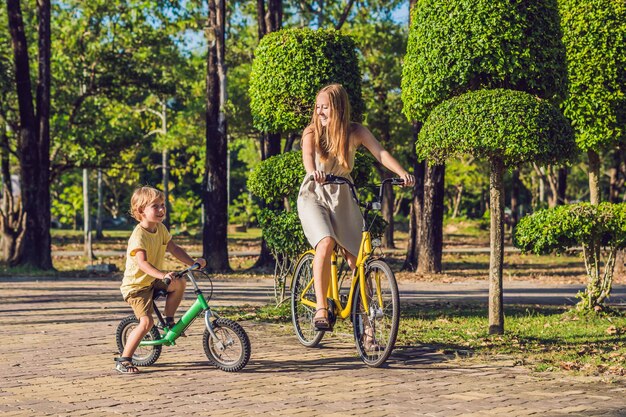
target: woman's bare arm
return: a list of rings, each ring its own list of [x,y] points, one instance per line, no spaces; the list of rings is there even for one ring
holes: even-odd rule
[[[404,180],[406,186],[413,186],[415,182],[413,175],[409,174],[400,164],[380,143],[367,128],[359,125],[353,133],[355,136],[355,144],[357,147],[362,144],[364,146],[369,150],[376,159],[379,162],[388,169],[395,173]]]

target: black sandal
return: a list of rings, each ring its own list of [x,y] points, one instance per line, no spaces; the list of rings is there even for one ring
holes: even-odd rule
[[[315,328],[319,331],[328,331],[332,330],[332,326],[331,325],[328,317],[314,317],[313,322]],[[326,310],[328,315],[328,309],[326,308],[320,308],[315,311],[315,313],[316,313],[321,310]]]
[[[119,357],[114,359],[116,363],[115,368],[118,372],[125,374],[138,374],[139,372],[138,368],[132,364],[132,358],[128,357]]]

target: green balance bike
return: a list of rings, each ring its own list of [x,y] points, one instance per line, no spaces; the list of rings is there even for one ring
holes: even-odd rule
[[[239,371],[245,367],[250,357],[251,351],[251,346],[248,335],[239,324],[231,320],[219,317],[208,305],[212,292],[212,287],[207,299],[197,285],[196,276],[201,277],[211,282],[207,274],[200,270],[200,265],[196,263],[187,269],[177,273],[178,277],[185,276],[193,284],[197,298],[193,305],[182,316],[179,321],[169,328],[156,305],[156,299],[166,295],[166,291],[157,291],[154,296],[153,305],[159,324],[154,326],[140,343],[132,358],[132,363],[136,366],[148,366],[154,364],[159,358],[163,345],[172,346],[197,317],[203,316],[206,327],[203,336],[203,345],[205,354],[211,363],[219,369],[229,372]],[[128,337],[140,321],[133,314],[124,318],[117,327],[116,340],[119,351],[123,352]],[[164,335],[160,335],[159,328],[163,329]],[[168,284],[170,279],[165,279]]]

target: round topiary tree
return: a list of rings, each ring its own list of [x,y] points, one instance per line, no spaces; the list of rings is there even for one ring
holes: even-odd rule
[[[601,203],[597,205],[586,203],[579,203],[541,210],[521,219],[515,230],[514,244],[523,251],[538,254],[561,253],[570,248],[582,246],[585,265],[588,278],[588,283],[584,292],[579,292],[577,296],[580,300],[577,307],[584,311],[593,311],[602,308],[606,300],[610,295],[617,251],[626,248],[626,204]],[[602,251],[603,247],[605,255],[603,260]],[[600,271],[603,264],[605,271]]]
[[[568,95],[562,106],[564,114],[572,121],[578,146],[589,155],[589,165],[590,201],[597,204],[600,200],[600,152],[626,140],[626,2],[613,0],[559,0],[564,45],[566,49],[568,85]]]
[[[278,302],[283,301],[286,278],[289,274],[298,255],[305,251],[309,246],[303,232],[296,208],[296,202],[300,186],[306,173],[302,161],[302,153],[298,150],[271,157],[257,165],[248,178],[247,186],[251,192],[269,206],[274,206],[278,203],[286,202],[287,211],[275,211],[268,209],[262,209],[259,218],[259,224],[262,229],[264,238],[276,262],[274,277],[275,281],[275,292]],[[357,187],[362,187],[372,180],[374,158],[368,154],[357,152],[352,176]]]
[[[559,101],[565,90],[565,54],[560,38],[559,18],[555,0],[454,0],[420,0],[413,6],[407,50],[403,65],[402,88],[403,112],[409,121],[424,122],[433,108],[445,100],[463,93],[480,89],[504,88],[524,91],[546,99]],[[419,270],[423,269],[424,261],[434,263],[432,259],[423,259],[423,255],[432,252],[438,258],[435,264],[440,264],[443,216],[437,216],[437,211],[425,202],[422,223],[425,233],[420,241]],[[444,170],[443,166],[427,168],[424,184],[430,184],[436,190],[443,190]],[[430,191],[437,203],[442,205],[443,195]],[[426,272],[440,272],[426,267]],[[427,187],[423,195],[430,194]]]
[[[504,88],[524,91],[543,98],[558,101],[565,93],[565,52],[561,39],[557,6],[554,0],[529,1],[525,0],[423,0],[418,2],[413,9],[407,49],[403,67],[402,88],[403,111],[408,119],[423,122],[434,107],[445,100],[468,91],[486,88]]]
[[[502,270],[504,254],[504,236],[503,232],[504,202],[503,174],[506,167],[513,167],[529,161],[534,161],[548,164],[565,160],[572,156],[575,146],[572,129],[560,111],[546,101],[520,91],[497,89],[470,92],[443,102],[432,111],[421,130],[416,146],[418,156],[431,159],[437,163],[443,163],[446,159],[463,154],[470,154],[488,160],[490,167],[491,253],[490,258],[490,304],[489,313],[490,333],[502,333],[504,329],[502,286]]]
[[[250,79],[250,103],[254,127],[263,132],[299,132],[310,123],[317,92],[324,86],[331,83],[341,83],[349,95],[354,121],[360,121],[363,110],[363,103],[361,95],[361,78],[354,40],[335,30],[315,30],[298,28],[277,31],[264,36],[256,49]]]

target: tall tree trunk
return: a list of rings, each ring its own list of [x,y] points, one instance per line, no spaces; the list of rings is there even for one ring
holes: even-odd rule
[[[103,190],[102,169],[98,167],[97,172],[97,204],[96,227],[96,239],[104,239],[103,230],[103,224],[102,226],[103,218]]]
[[[90,210],[89,187],[89,174],[88,169],[83,169],[83,199],[84,237],[84,256],[89,260],[93,260],[95,257],[93,251],[92,241],[91,224]]]
[[[567,185],[568,167],[559,167],[557,175],[557,205],[562,205],[566,203],[566,191]]]
[[[620,173],[621,159],[621,153],[619,149],[615,149],[612,153],[612,165],[610,169],[610,181],[609,196],[608,201],[612,203],[617,203],[619,199],[619,194],[621,186],[619,177]]]
[[[588,150],[589,166],[589,178],[590,200],[591,204],[599,204],[601,200],[600,179],[600,165],[601,167],[600,159],[598,153],[592,150]]]
[[[36,92],[36,113],[33,104],[33,97],[31,88],[28,50],[19,0],[7,0],[8,18],[14,53],[15,72],[20,119],[19,144],[18,153],[20,161],[22,207],[25,212],[26,224],[24,234],[12,265],[26,265],[41,269],[52,269],[50,227],[49,154],[50,154],[49,123],[50,93],[50,0],[37,0],[39,42],[38,43],[38,80]]]
[[[442,269],[443,224],[444,190],[445,165],[427,165],[425,170],[424,193],[423,207],[421,220],[419,246],[418,273],[440,273]]]
[[[203,182],[203,201],[205,209],[203,232],[203,256],[207,262],[207,269],[212,272],[225,272],[230,270],[227,241],[227,184],[226,169],[227,147],[226,123],[224,109],[226,94],[226,78],[224,62],[225,20],[225,0],[209,0],[208,29],[214,34],[209,42],[209,48],[207,56],[207,84],[206,137],[206,160],[205,164],[206,176]]]
[[[515,168],[512,172],[511,198],[510,200],[511,218],[511,228],[515,227],[518,221],[519,203],[519,170]]]
[[[395,248],[394,239],[394,205],[395,201],[394,194],[394,190],[392,186],[387,186],[383,191],[383,198],[381,214],[383,218],[387,223],[382,239],[382,243],[383,247],[391,249]],[[391,125],[388,108],[388,94],[386,90],[378,88],[375,92],[378,102],[381,106],[382,110],[382,116],[379,124],[380,134],[380,142],[386,147],[390,147],[391,137]],[[393,177],[395,175],[382,167],[378,167],[379,175],[384,179]]]
[[[504,186],[503,182],[504,170],[504,163],[500,160],[495,158],[490,161],[490,203],[491,207],[490,214],[490,259],[489,282],[489,334],[504,334],[504,328],[503,297],[502,281],[504,254],[504,232],[503,228],[504,206]]]

